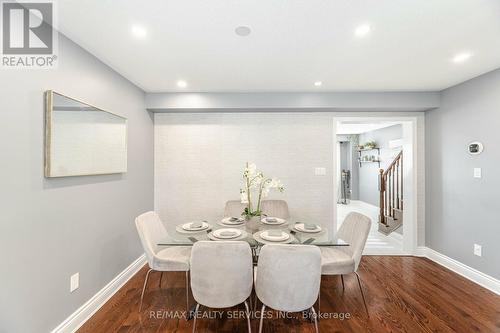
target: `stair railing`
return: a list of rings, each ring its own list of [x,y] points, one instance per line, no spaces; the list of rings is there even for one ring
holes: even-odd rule
[[[379,194],[380,206],[379,219],[380,223],[387,225],[386,217],[394,218],[394,209],[403,210],[403,154],[402,150],[384,172],[383,168],[379,170]]]

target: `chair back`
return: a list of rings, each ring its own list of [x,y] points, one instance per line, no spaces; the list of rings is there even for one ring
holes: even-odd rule
[[[283,200],[263,200],[261,204],[261,208],[262,212],[268,216],[281,218],[283,219],[287,219],[290,217],[287,202]]]
[[[191,253],[191,286],[193,296],[197,303],[208,307],[217,308],[225,308],[234,306],[244,302],[251,294],[253,283],[253,266],[251,249],[248,243],[243,241],[198,241],[193,245]]]
[[[164,226],[157,213],[152,211],[149,211],[138,216],[135,221],[136,227],[150,268],[153,268],[154,264],[153,263],[155,254],[158,252],[158,242],[162,239],[166,238],[167,234],[166,230]]]
[[[365,215],[355,212],[350,212],[347,216],[338,230],[338,237],[349,243],[349,247],[340,247],[341,250],[349,254],[355,260],[355,271],[357,270],[361,259],[362,255],[371,227],[371,219]]]
[[[246,206],[247,205],[240,202],[242,201],[236,200],[229,200],[231,201],[227,201],[225,206],[224,217],[240,217],[242,214]]]
[[[256,292],[258,297],[264,305],[268,306],[275,310],[293,312],[302,311],[311,308],[317,299],[320,287],[321,271],[321,253],[318,247],[309,245],[288,245],[264,245],[260,252],[258,262],[256,282]]]

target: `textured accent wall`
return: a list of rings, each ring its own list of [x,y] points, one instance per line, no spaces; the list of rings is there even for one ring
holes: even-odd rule
[[[195,219],[206,219],[213,223],[222,217],[225,201],[239,199],[239,191],[245,161],[254,162],[266,175],[280,177],[286,188],[285,194],[273,193],[270,198],[283,199],[289,203],[291,215],[294,219],[314,222],[330,228],[333,223],[334,206],[333,201],[333,116],[311,113],[307,114],[291,113],[215,113],[203,114],[199,113],[187,114],[172,113],[170,114],[155,114],[155,207],[170,231],[177,224]],[[314,171],[315,167],[325,167],[327,171],[326,176],[315,176]]]

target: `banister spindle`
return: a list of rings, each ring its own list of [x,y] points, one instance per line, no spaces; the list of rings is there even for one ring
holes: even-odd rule
[[[399,158],[396,163],[396,191],[397,189],[396,196],[396,208],[399,209],[400,209],[399,192],[399,188],[400,184],[399,177],[400,172],[399,171]]]

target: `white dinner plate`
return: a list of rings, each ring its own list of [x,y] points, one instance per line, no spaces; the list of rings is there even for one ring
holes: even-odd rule
[[[290,234],[287,233],[282,231],[280,236],[275,236],[269,235],[269,230],[264,230],[266,231],[261,232],[259,236],[263,239],[269,241],[276,242],[280,242],[288,240],[290,238]]]
[[[191,227],[191,226],[193,222],[188,222],[190,223],[186,223],[181,226],[182,229],[188,231],[199,231],[204,230],[209,228],[209,224],[205,222],[202,222],[202,225],[199,227],[195,228]]]
[[[213,236],[220,239],[231,239],[239,237],[242,233],[241,230],[232,228],[221,228],[223,229],[219,229],[212,232]],[[222,233],[233,233],[230,235],[225,235]]]
[[[244,218],[238,218],[237,220],[233,221],[231,221],[231,217],[226,217],[221,220],[221,223],[225,225],[234,225],[238,226],[244,224],[245,221]]]
[[[279,218],[275,217],[265,217],[261,219],[261,222],[268,225],[281,225],[287,222],[285,221],[287,220]],[[274,219],[277,221],[270,221],[267,219]]]
[[[309,233],[317,233],[322,231],[322,228],[318,225],[317,224],[315,229],[306,229],[304,223],[296,223],[293,228],[300,232]]]

